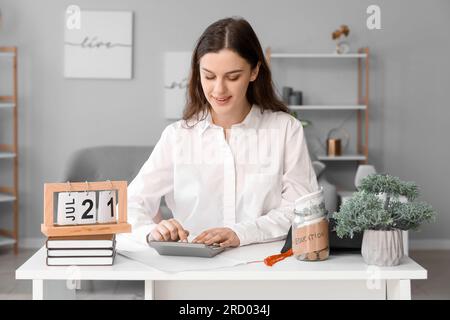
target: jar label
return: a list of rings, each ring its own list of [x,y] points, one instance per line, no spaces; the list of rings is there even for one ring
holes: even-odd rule
[[[328,219],[323,219],[319,222],[314,224],[303,226],[294,230],[293,237],[293,241],[292,246],[294,255],[301,255],[303,254],[322,250],[328,247],[329,243],[328,234]]]

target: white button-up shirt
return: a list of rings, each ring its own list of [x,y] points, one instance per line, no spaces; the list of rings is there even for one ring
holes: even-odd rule
[[[318,185],[308,152],[301,122],[287,113],[266,110],[262,113],[258,105],[253,105],[243,122],[234,125],[227,132],[228,137],[226,141],[223,128],[214,124],[209,113],[205,119],[197,123],[189,121],[187,126],[183,119],[166,127],[150,156],[128,188],[128,219],[132,226],[132,236],[145,243],[146,237],[156,225],[153,219],[158,213],[161,197],[165,196],[166,203],[173,215],[191,235],[196,235],[209,228],[222,227],[230,227],[240,239],[240,245],[284,239],[294,218],[294,201],[301,196],[318,190]]]

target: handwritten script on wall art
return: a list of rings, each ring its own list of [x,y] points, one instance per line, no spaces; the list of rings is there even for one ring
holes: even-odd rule
[[[65,60],[64,58],[64,77],[69,78],[123,79],[130,79],[132,78],[133,20],[133,13],[126,11],[86,11],[82,10],[79,14],[80,20],[77,28],[69,28],[66,23],[64,45]]]
[[[164,93],[165,115],[166,118],[175,120],[182,118],[182,112],[186,103],[186,96],[188,85],[189,72],[192,52],[186,51],[181,51],[179,52],[165,52],[164,57]]]

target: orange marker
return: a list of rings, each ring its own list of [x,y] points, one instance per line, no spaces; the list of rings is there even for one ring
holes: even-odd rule
[[[276,263],[288,257],[293,255],[293,253],[292,248],[287,251],[283,253],[275,255],[270,256],[265,259],[264,258],[264,263],[268,266],[272,266]]]

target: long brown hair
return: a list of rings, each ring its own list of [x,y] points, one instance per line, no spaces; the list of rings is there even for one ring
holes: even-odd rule
[[[289,113],[287,106],[277,97],[272,80],[271,72],[265,58],[258,38],[251,26],[245,19],[237,17],[232,17],[219,20],[210,25],[203,33],[198,40],[192,56],[187,95],[187,102],[183,114],[183,119],[186,123],[191,117],[196,116],[197,121],[203,120],[207,114],[207,110],[210,106],[206,98],[201,85],[200,74],[200,60],[203,55],[212,52],[216,53],[225,48],[232,50],[238,54],[250,64],[252,71],[260,61],[259,72],[256,79],[249,84],[246,94],[246,98],[251,105],[256,104],[260,107],[262,112],[266,110],[281,111]],[[204,117],[199,120],[200,115]]]

